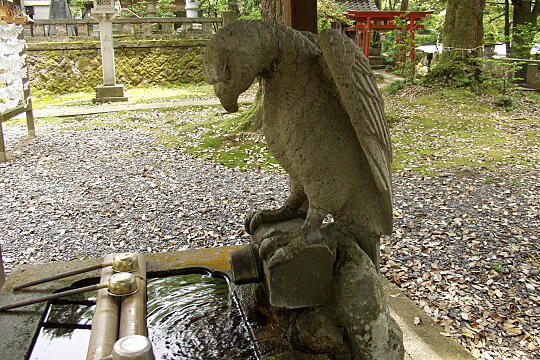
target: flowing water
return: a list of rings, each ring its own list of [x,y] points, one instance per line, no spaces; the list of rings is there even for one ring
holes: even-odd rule
[[[214,278],[208,275],[190,274],[149,279],[147,284],[148,308],[147,322],[156,360],[256,360],[255,352],[252,345],[242,316],[238,307],[230,295],[227,281],[223,278]],[[51,304],[29,360],[85,359],[90,336],[90,326],[94,308],[95,292],[64,299],[60,304]]]
[[[148,313],[147,318],[149,329],[149,334],[157,360],[223,360],[227,359],[247,360],[256,359],[242,316],[233,299],[231,299],[227,282],[222,278],[217,279],[207,275],[192,274],[153,279],[148,282]]]

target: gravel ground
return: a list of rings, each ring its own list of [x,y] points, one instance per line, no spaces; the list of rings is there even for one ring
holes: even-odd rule
[[[207,162],[158,144],[156,137],[142,128],[102,127],[79,129],[47,123],[38,123],[39,137],[14,150],[15,160],[0,165],[0,239],[8,272],[19,264],[69,260],[101,256],[109,252],[132,250],[154,252],[245,243],[248,239],[242,228],[244,214],[250,209],[274,206],[282,202],[287,194],[287,179],[284,173],[243,172]],[[462,171],[435,178],[424,178],[403,173],[395,175],[395,231],[392,237],[385,239],[382,254],[382,271],[445,328],[444,336],[453,336],[481,359],[540,359],[540,337],[540,249],[538,237],[540,233],[540,182],[538,169],[502,169],[486,182],[485,175],[466,168]],[[5,127],[8,149],[13,147],[25,133],[25,127],[15,124]]]
[[[140,129],[123,129],[68,130],[44,123],[38,125],[39,136],[26,146],[15,151],[16,160],[0,165],[0,197],[2,204],[0,211],[0,239],[7,271],[20,264],[70,260],[89,257],[98,257],[114,251],[141,251],[156,252],[244,243],[247,237],[243,231],[243,215],[253,206],[262,208],[265,203],[276,205],[284,200],[288,183],[285,174],[245,173],[200,160],[176,150],[157,145],[156,137]],[[6,128],[7,147],[11,149],[14,140],[23,136],[26,128],[12,125]]]

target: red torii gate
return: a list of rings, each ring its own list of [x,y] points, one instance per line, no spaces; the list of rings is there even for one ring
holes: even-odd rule
[[[357,45],[362,48],[365,56],[369,58],[370,48],[370,38],[371,30],[406,30],[410,31],[410,38],[413,45],[410,52],[411,61],[415,62],[415,48],[414,44],[415,34],[415,30],[424,28],[424,25],[417,23],[427,16],[435,11],[414,12],[396,11],[354,11],[346,10],[344,14],[346,17],[354,22],[353,26],[347,28],[347,31],[356,31],[356,37]],[[407,25],[393,23],[396,17],[400,17],[407,20]],[[399,36],[396,42],[400,42]]]

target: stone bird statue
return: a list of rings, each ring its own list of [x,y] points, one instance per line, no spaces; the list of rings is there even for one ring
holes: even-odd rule
[[[390,234],[392,229],[391,146],[382,98],[367,60],[360,50],[351,40],[334,30],[326,30],[317,35],[299,31],[274,23],[259,21],[237,21],[221,29],[209,43],[205,57],[204,73],[208,82],[214,86],[215,93],[228,112],[238,111],[237,99],[259,76],[263,89],[262,129],[271,152],[290,176],[290,195],[281,208],[248,213],[245,223],[246,231],[252,235],[261,223],[287,220],[299,216],[307,201],[308,209],[304,224],[299,232],[265,239],[259,247],[259,254],[264,259],[278,263],[293,255],[295,247],[324,242],[320,228],[324,218],[329,214],[355,237],[362,250],[369,256],[378,270],[380,234]]]

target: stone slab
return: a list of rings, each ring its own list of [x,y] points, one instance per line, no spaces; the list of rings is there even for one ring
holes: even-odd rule
[[[382,277],[383,286],[387,295],[392,317],[395,319],[403,332],[405,349],[410,358],[416,360],[424,359],[437,360],[472,360],[476,359],[463,347],[452,338],[441,335],[441,332],[445,332],[443,328],[435,322],[394,284]],[[422,322],[418,325],[414,325],[414,320],[417,316]]]
[[[288,309],[294,309],[319,306],[324,305],[330,298],[332,294],[333,265],[335,256],[325,244],[318,244],[305,247],[296,252],[292,258],[274,267],[269,267],[267,261],[263,261],[265,284],[271,305],[277,308]]]

